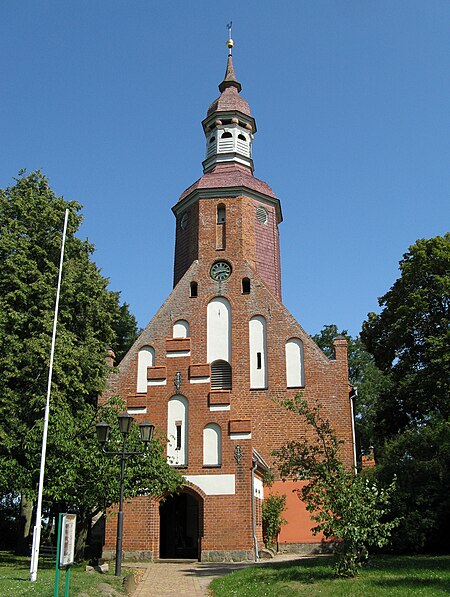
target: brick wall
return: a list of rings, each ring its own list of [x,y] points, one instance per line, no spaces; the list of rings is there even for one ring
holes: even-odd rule
[[[254,200],[244,197],[231,198],[200,199],[197,204],[189,207],[189,223],[185,232],[177,225],[177,242],[175,252],[175,288],[119,366],[119,373],[113,376],[103,399],[118,393],[130,406],[146,407],[147,413],[136,419],[150,419],[161,433],[167,433],[167,402],[176,392],[173,381],[177,372],[181,374],[182,385],[180,391],[189,403],[188,464],[183,473],[187,475],[235,474],[236,495],[205,495],[195,486],[190,489],[200,505],[202,514],[201,553],[241,551],[249,554],[253,547],[251,519],[251,482],[252,448],[256,449],[272,467],[273,463],[272,451],[288,441],[308,432],[302,419],[281,406],[278,402],[299,392],[312,404],[319,402],[343,444],[342,453],[348,467],[353,465],[352,431],[347,372],[347,350],[345,338],[335,342],[336,360],[328,360],[281,303],[278,234],[274,212],[268,205],[269,221],[267,225],[256,223]],[[208,383],[191,383],[190,371],[209,375],[209,366],[206,361],[206,316],[208,303],[219,294],[230,302],[232,311],[232,372],[233,386],[222,403]],[[157,558],[159,546],[159,524],[158,505],[149,498],[141,497],[126,505],[123,549],[128,552],[149,551]],[[264,316],[267,326],[268,388],[263,390],[250,390],[249,319],[256,315]],[[294,337],[303,340],[305,381],[304,388],[286,389],[285,342]],[[154,348],[156,374],[149,370],[150,379],[166,374],[166,385],[149,385],[147,394],[136,395],[138,350],[147,344]],[[222,464],[220,468],[203,468],[203,428],[209,423],[216,423],[222,428]],[[218,202],[226,206],[226,249],[217,249],[216,214]],[[218,259],[228,261],[232,267],[230,279],[219,283],[209,277],[210,265]],[[173,323],[179,319],[188,320],[190,327],[190,338],[180,342],[171,340]],[[320,541],[309,533],[309,523],[303,515],[300,531],[289,535],[289,541]],[[105,548],[113,549],[116,534],[113,519],[108,517]],[[246,421],[245,426],[251,428],[251,438],[235,440],[230,433],[246,432],[237,421]],[[166,357],[171,346],[183,351],[190,346],[190,356]],[[242,278],[250,279],[250,294],[242,294]],[[190,297],[190,283],[198,282],[198,297]],[[238,443],[243,451],[241,463],[236,462],[235,449]],[[293,520],[299,517],[294,506],[284,516]],[[230,405],[230,410],[210,410],[216,404]],[[261,541],[261,527],[259,523],[258,536]]]

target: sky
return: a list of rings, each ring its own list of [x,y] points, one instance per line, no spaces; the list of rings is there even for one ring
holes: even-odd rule
[[[253,148],[255,175],[269,184],[281,201],[284,220],[280,226],[284,304],[310,335],[332,323],[356,336],[369,311],[379,311],[378,298],[387,292],[399,275],[398,262],[416,239],[442,235],[450,229],[450,0],[230,0],[226,2],[187,0],[0,0],[0,65],[3,83],[0,98],[0,188],[10,187],[21,168],[43,170],[56,194],[83,204],[84,223],[78,234],[95,245],[94,260],[144,328],[172,290],[175,222],[171,209],[183,191],[202,175],[205,143],[201,122],[210,103],[218,96],[226,65],[227,22],[233,22],[235,72],[258,125]]]

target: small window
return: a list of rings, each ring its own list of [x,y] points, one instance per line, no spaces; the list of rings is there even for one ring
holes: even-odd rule
[[[190,283],[190,297],[197,297],[198,295],[198,286],[197,282],[194,281]]]
[[[221,136],[222,139],[227,138],[232,138],[232,133],[230,132],[224,132]]]
[[[259,371],[262,367],[262,356],[261,352],[257,352],[257,369],[259,369]]]
[[[259,205],[256,209],[256,217],[258,221],[262,224],[267,224],[268,220],[268,214],[267,210],[263,207]]]
[[[217,360],[211,364],[211,389],[219,389],[232,390],[232,371],[231,367],[229,363],[223,360]]]
[[[219,204],[217,208],[217,222],[218,224],[222,224],[225,223],[226,217],[226,210],[224,205],[223,204]]]
[[[247,140],[243,134],[239,134],[238,136],[238,140],[239,139],[243,141],[247,141]]]
[[[210,145],[211,144],[214,142],[215,142],[216,139],[215,136],[212,136],[209,141]]]
[[[176,445],[175,449],[177,450],[181,450],[181,441],[182,433],[181,435],[182,425],[182,421],[177,421],[175,422],[176,428]]]
[[[242,293],[245,294],[249,294],[250,292],[250,279],[248,278],[243,278],[242,281]]]

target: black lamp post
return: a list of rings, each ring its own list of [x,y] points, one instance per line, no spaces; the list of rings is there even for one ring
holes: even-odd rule
[[[139,452],[135,451],[131,452],[126,452],[126,441],[132,425],[133,419],[128,413],[123,413],[118,416],[118,422],[120,431],[123,437],[122,451],[107,451],[106,446],[109,440],[110,432],[110,427],[108,423],[104,422],[100,422],[96,426],[97,437],[104,453],[108,455],[116,455],[121,457],[120,495],[117,528],[116,553],[115,576],[121,576],[122,558],[123,522],[123,508],[125,461],[128,457],[135,455],[142,455],[146,452]],[[144,445],[144,449],[151,445],[154,429],[154,425],[148,422],[144,422],[139,425],[140,436]]]

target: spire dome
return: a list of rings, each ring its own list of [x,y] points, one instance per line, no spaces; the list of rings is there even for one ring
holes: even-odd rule
[[[235,73],[233,63],[232,56],[230,53],[227,60],[227,66],[225,74],[223,81],[219,85],[219,90],[222,94],[225,89],[232,86],[236,88],[239,93],[242,88],[241,84],[237,81]]]
[[[221,94],[209,107],[207,113],[207,117],[217,112],[238,112],[252,119],[254,131],[256,131],[256,127],[252,117],[249,105],[245,99],[239,95],[242,87],[236,76],[233,63],[232,49],[234,46],[234,42],[231,37],[231,31],[232,23],[227,24],[228,32],[228,39],[226,43],[228,50],[227,64],[224,79],[218,86]]]

